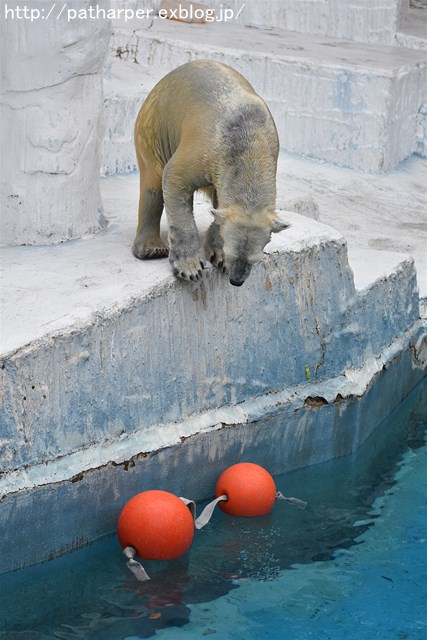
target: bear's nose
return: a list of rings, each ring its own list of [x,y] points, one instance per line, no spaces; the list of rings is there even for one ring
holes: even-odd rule
[[[229,266],[229,279],[230,283],[234,286],[241,286],[245,281],[249,275],[251,270],[251,265],[243,260],[237,260],[232,262]]]

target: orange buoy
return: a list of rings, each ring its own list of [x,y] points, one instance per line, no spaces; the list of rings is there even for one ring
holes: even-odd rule
[[[219,506],[225,512],[231,515],[250,517],[262,516],[271,511],[276,499],[276,487],[272,476],[262,467],[253,463],[242,462],[234,465],[225,470],[218,480],[216,487],[216,496],[226,495],[228,499],[221,502]]]
[[[118,537],[122,548],[133,547],[136,551],[138,556],[146,559],[163,560],[174,559],[186,553],[192,542],[194,535],[194,523],[192,515],[188,507],[176,496],[168,492],[160,490],[149,490],[136,495],[128,501],[121,511],[118,520]]]

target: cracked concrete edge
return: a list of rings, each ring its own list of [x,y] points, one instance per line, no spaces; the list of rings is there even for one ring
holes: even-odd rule
[[[7,473],[0,477],[0,500],[17,493],[57,483],[72,482],[83,477],[85,473],[110,465],[128,464],[134,458],[176,445],[191,437],[228,427],[247,425],[282,412],[293,412],[305,406],[316,409],[357,397],[362,397],[373,383],[380,372],[385,369],[406,350],[411,350],[413,368],[424,372],[427,365],[427,323],[418,320],[405,334],[386,347],[379,356],[370,358],[359,369],[349,369],[343,374],[319,383],[313,382],[264,394],[244,401],[238,405],[222,407],[191,416],[181,422],[157,425],[99,444],[38,464]]]
[[[106,304],[92,311],[84,318],[72,322],[52,331],[47,330],[43,335],[11,349],[5,348],[3,353],[0,353],[0,367],[7,368],[7,362],[18,356],[25,355],[42,347],[49,348],[54,341],[71,336],[97,324],[114,320],[124,312],[128,312],[144,302],[158,298],[174,287],[181,286],[181,282],[168,272],[160,281],[153,282],[134,291],[122,299]],[[290,240],[283,234],[274,234],[270,242],[264,250],[265,258],[270,255],[299,255],[304,252],[308,253],[314,249],[319,249],[327,246],[346,251],[347,247],[346,241],[340,232],[320,222],[315,221],[316,226],[314,232],[303,237]],[[290,222],[290,226],[295,225],[296,215],[300,221],[304,218],[298,213],[280,208],[278,211],[280,218]],[[187,287],[197,290],[202,287],[210,277],[211,272],[215,273],[213,266],[201,282],[185,283]],[[0,349],[4,348],[0,344]]]

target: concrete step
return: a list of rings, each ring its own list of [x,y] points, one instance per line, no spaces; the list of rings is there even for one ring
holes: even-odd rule
[[[411,7],[406,10],[395,37],[398,44],[403,47],[427,50],[427,5],[425,2],[423,6],[416,7]]]
[[[213,271],[202,283],[186,284],[173,279],[167,260],[140,262],[129,251],[134,234],[139,182],[137,175],[104,179],[101,189],[111,226],[97,236],[56,246],[3,248],[2,257],[2,337],[0,379],[2,384],[0,497],[2,501],[1,533],[7,549],[0,564],[0,573],[47,559],[111,531],[123,502],[142,487],[161,487],[199,499],[209,496],[209,474],[188,474],[188,464],[214,456],[211,472],[235,455],[234,438],[250,457],[267,433],[270,445],[262,450],[270,455],[272,441],[279,452],[275,464],[288,470],[354,451],[423,375],[416,348],[422,337],[414,266],[411,257],[381,252],[349,252],[341,234],[321,223],[293,212],[282,212],[293,226],[272,238],[264,258],[241,289],[230,286],[226,277]],[[36,512],[39,525],[51,519],[53,524],[30,545],[12,531],[24,531],[23,522]],[[389,380],[395,390],[392,404],[375,382],[382,369],[399,365]],[[211,220],[204,200],[197,197],[196,218],[202,234]],[[320,396],[327,405],[322,413],[305,402]],[[368,392],[369,402],[358,399]]]
[[[277,125],[282,148],[330,163],[369,172],[386,172],[420,148],[418,113],[427,99],[427,63],[422,51],[376,45],[360,44],[324,37],[301,34],[273,29],[253,28],[232,24],[187,24],[155,19],[149,27],[138,22],[135,32],[116,27],[115,34],[116,49],[133,51],[127,60],[115,59],[106,82],[106,115],[108,130],[104,152],[105,173],[112,173],[117,168],[134,166],[133,125],[138,108],[158,77],[191,59],[210,58],[229,64],[245,75],[269,104]],[[118,137],[119,145],[116,151],[113,143]]]
[[[228,0],[226,4],[221,0],[211,0],[205,4],[205,17],[209,20],[221,23],[234,22],[241,25],[268,28],[275,28],[307,34],[325,36],[359,42],[394,45],[399,42],[402,46],[419,47],[419,42],[426,39],[426,32],[423,28],[427,6],[423,0],[359,0],[348,1],[324,0],[269,0],[265,3],[254,0]],[[116,0],[115,6],[134,11],[147,7],[139,0]],[[146,19],[150,23],[160,8],[160,0],[150,0],[151,13]],[[181,12],[184,18],[185,2],[176,1],[176,10],[182,7]]]
[[[291,229],[273,236],[265,258],[240,290],[230,286],[226,278],[213,271],[202,284],[184,284],[172,278],[167,260],[140,262],[132,257],[130,247],[134,232],[138,176],[106,179],[102,187],[105,206],[110,215],[110,229],[92,238],[52,247],[10,247],[4,249],[2,346],[5,432],[2,466],[4,471],[49,460],[141,429],[149,431],[159,424],[185,420],[192,415],[235,404],[266,392],[306,382],[306,364],[320,382],[362,364],[367,354],[377,354],[419,318],[416,276],[412,259],[395,255],[380,279],[365,283],[360,296],[355,287],[344,238],[328,226],[291,212],[284,214],[292,223]],[[197,218],[201,234],[211,220],[202,201],[197,206]]]
[[[406,47],[422,48],[427,38],[425,23],[427,17],[426,4],[419,8],[409,7],[409,0],[390,0],[386,3],[381,0],[358,0],[354,2],[327,0],[320,2],[313,0],[270,0],[266,2],[249,2],[243,3],[239,0],[230,0],[227,5],[233,12],[233,17],[239,14],[239,22],[248,25],[253,25],[273,28],[278,27],[290,31],[331,37],[359,42],[393,45],[397,43]],[[222,4],[221,0],[212,0],[208,5],[218,12]]]
[[[239,20],[243,24],[255,25],[270,28],[278,27],[287,30],[307,34],[333,37],[361,42],[392,43],[399,15],[399,0],[392,0],[385,3],[381,0],[373,0],[368,3],[364,0],[353,2],[326,0],[321,2],[310,0],[270,0],[266,2],[257,2],[251,1],[244,3],[240,0],[231,0],[226,4],[233,12],[233,16],[237,15],[240,9]],[[214,0],[208,4],[218,12],[221,4],[221,0]]]
[[[293,154],[281,153],[279,159],[277,185],[277,204],[285,209],[290,200],[305,202],[314,201],[318,208],[317,219],[341,232],[346,239],[349,249],[364,249],[412,255],[415,260],[421,299],[427,299],[427,226],[426,222],[427,196],[425,185],[427,178],[427,160],[415,155],[400,164],[398,168],[386,174],[378,175],[364,174],[298,157]],[[300,208],[301,213],[307,213]]]
[[[136,262],[129,252],[136,228],[139,191],[139,175],[134,174],[100,180],[109,225],[107,231],[87,239],[48,247],[2,247],[2,254],[7,277],[2,286],[4,310],[3,319],[10,317],[9,329],[2,332],[3,353],[11,352],[51,332],[59,331],[84,321],[99,309],[114,303],[114,298],[126,292],[131,296],[140,294],[141,288],[154,286],[170,274],[167,261]],[[382,254],[411,254],[414,258],[421,298],[427,298],[427,241],[425,220],[426,196],[423,179],[427,173],[427,161],[413,156],[389,175],[375,176],[360,174],[282,152],[279,157],[277,185],[277,205],[279,209],[289,209],[316,219],[325,225],[336,229],[346,240],[349,249],[372,249],[378,257]],[[196,195],[196,205],[204,227],[210,221],[205,212],[209,209],[202,196]],[[33,309],[29,323],[25,304]],[[39,262],[37,271],[29,266],[33,260]],[[42,283],[51,279],[49,288]],[[96,251],[91,260],[90,253],[94,247]],[[141,283],[141,271],[147,276]],[[52,287],[56,292],[54,299],[51,293]],[[167,229],[163,220],[164,234]]]

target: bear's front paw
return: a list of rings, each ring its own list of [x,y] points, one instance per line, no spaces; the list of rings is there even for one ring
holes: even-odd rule
[[[173,273],[176,277],[188,281],[195,281],[200,279],[203,277],[203,273],[208,270],[208,266],[206,262],[203,258],[197,256],[193,258],[170,259],[170,261]]]
[[[216,248],[209,248],[206,254],[211,264],[217,268],[220,272],[225,273],[226,270],[225,255],[222,249]]]

